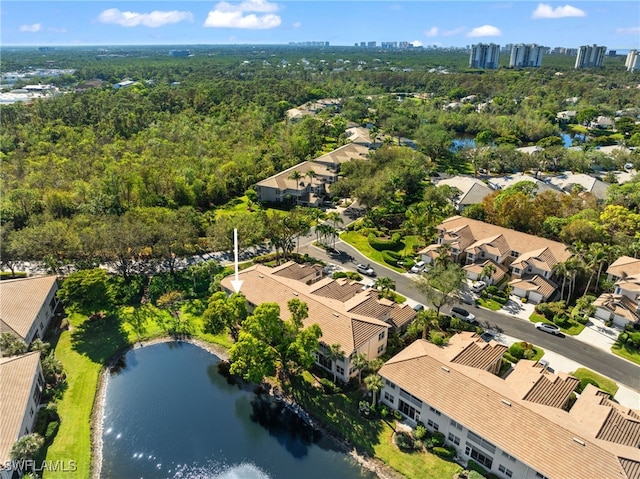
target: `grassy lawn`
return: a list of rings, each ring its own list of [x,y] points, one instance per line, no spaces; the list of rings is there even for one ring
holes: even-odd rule
[[[561,331],[569,335],[577,335],[581,333],[584,329],[586,325],[576,322],[578,321],[569,320],[570,327],[560,327]],[[550,324],[553,324],[553,322],[546,319],[545,317],[534,312],[530,317],[530,321],[534,323],[538,322],[542,322]]]
[[[128,320],[138,311],[132,307],[121,307],[114,316],[89,322],[86,316],[74,314],[69,317],[70,329],[62,332],[55,348],[56,357],[62,362],[67,376],[67,389],[58,403],[58,413],[60,417],[60,429],[45,454],[48,460],[76,461],[78,468],[73,477],[89,477],[91,460],[91,416],[99,375],[106,361],[115,354],[139,340],[146,340],[166,335],[157,319],[169,316],[168,312],[149,306],[144,319],[144,331],[139,335],[134,330]],[[182,308],[182,314],[191,320],[195,330],[194,337],[226,347],[230,347],[230,340],[226,334],[214,335],[203,333],[204,326],[201,315],[202,311],[206,304],[198,299],[186,303]],[[69,472],[45,472],[44,478],[69,477]]]
[[[613,381],[607,378],[588,369],[584,368],[579,368],[570,374],[580,379],[591,379],[597,383],[599,388],[611,394],[612,398],[618,390],[618,385]]]
[[[492,299],[489,299],[479,298],[477,302],[479,306],[489,309],[493,311],[497,311],[501,309],[503,305]]]
[[[612,346],[611,351],[615,354],[619,356],[629,360],[635,363],[640,365],[640,350],[632,347],[626,344],[616,341],[616,343]]]
[[[371,247],[366,237],[363,236],[357,232],[345,232],[340,235],[340,239],[344,241],[357,249],[361,254],[375,262],[385,266],[393,270],[402,273],[406,271],[401,268],[392,266],[386,263],[383,258],[381,252],[376,250]]]

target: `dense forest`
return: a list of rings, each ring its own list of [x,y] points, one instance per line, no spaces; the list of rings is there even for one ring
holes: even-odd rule
[[[640,74],[625,72],[622,58],[612,59],[603,70],[573,70],[571,57],[547,56],[541,69],[480,71],[467,69],[464,52],[372,52],[343,48],[227,47],[194,49],[192,58],[169,58],[165,49],[120,47],[111,49],[60,49],[43,52],[28,48],[3,51],[2,71],[27,71],[34,68],[69,68],[75,72],[57,77],[28,79],[57,85],[63,94],[31,104],[2,105],[0,120],[2,263],[9,267],[22,260],[46,260],[52,270],[67,262],[86,268],[107,260],[126,273],[131,258],[154,257],[165,260],[212,245],[203,239],[216,234],[216,223],[229,224],[229,217],[215,214],[218,208],[244,195],[253,198],[252,187],[257,181],[344,143],[346,122],[367,125],[383,147],[376,154],[379,163],[349,165],[336,187],[335,194],[362,196],[369,209],[388,206],[397,191],[404,190],[403,209],[428,201],[428,176],[438,170],[453,173],[572,170],[590,172],[598,166],[601,176],[630,162],[640,167],[638,152],[621,153],[611,158],[598,152],[597,146],[617,143],[640,147],[640,129],[636,123],[640,110]],[[613,187],[605,205],[584,198],[534,199],[524,190],[505,198],[503,191],[470,212],[478,218],[566,241],[594,241],[628,246],[640,227],[639,183]],[[560,135],[569,126],[581,127],[600,115],[616,117],[616,131],[589,137],[579,150],[562,149]],[[343,105],[293,123],[286,120],[287,109],[321,98],[340,98]],[[521,155],[514,148],[535,143],[547,147],[540,156]],[[461,134],[475,139],[479,148],[452,148],[452,140]],[[556,112],[576,109],[574,126],[557,123]],[[417,150],[394,146],[403,138],[414,139]],[[115,90],[112,85],[127,78],[137,82],[131,87]],[[477,99],[448,110],[447,105],[470,96]],[[263,227],[275,221],[261,213]],[[261,237],[274,239],[278,232],[268,231]],[[528,214],[532,207],[541,207],[540,213]]]

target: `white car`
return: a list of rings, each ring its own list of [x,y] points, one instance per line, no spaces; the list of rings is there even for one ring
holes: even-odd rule
[[[474,283],[471,288],[473,292],[479,293],[487,287],[487,286],[486,282],[482,281],[478,281]]]
[[[358,272],[367,276],[371,276],[372,277],[376,275],[376,274],[372,267],[368,264],[364,265],[365,264],[356,264],[356,269]]]
[[[409,271],[412,273],[418,273],[422,272],[425,268],[426,267],[426,263],[424,261],[420,261],[417,263],[412,267],[411,267]]]
[[[536,322],[535,324],[535,328],[541,331],[556,335],[558,335],[562,334],[560,328],[554,324],[541,322]]]

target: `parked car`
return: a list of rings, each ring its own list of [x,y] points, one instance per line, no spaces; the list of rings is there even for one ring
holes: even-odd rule
[[[559,327],[554,324],[542,322],[536,322],[535,324],[535,328],[544,332],[545,332],[556,335],[560,335],[561,331]]]
[[[474,315],[466,310],[462,308],[458,307],[453,307],[451,310],[451,316],[462,320],[474,325],[478,325],[479,324]]]
[[[416,303],[413,307],[414,310],[418,312],[424,310],[425,308],[425,306],[424,305],[420,303]]]
[[[418,273],[422,272],[425,268],[426,267],[426,263],[423,261],[418,261],[409,271],[409,272],[414,273]]]
[[[479,293],[487,287],[487,283],[483,281],[478,281],[474,283],[471,288],[473,292]]]
[[[376,275],[376,274],[372,267],[368,264],[364,265],[365,264],[356,264],[356,269],[358,272],[367,276],[371,276],[372,277]]]

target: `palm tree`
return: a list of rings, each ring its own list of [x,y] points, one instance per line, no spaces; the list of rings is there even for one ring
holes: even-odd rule
[[[358,353],[352,359],[351,363],[356,370],[358,370],[358,383],[362,383],[361,375],[363,370],[368,367],[369,362],[368,362],[367,358],[364,354]]]
[[[318,224],[316,227],[316,233],[319,233],[320,237],[320,243],[326,246],[326,239],[331,233],[331,232],[335,230],[328,224],[326,223],[321,223],[323,224]]]
[[[296,182],[296,186],[300,185],[299,184],[299,181],[303,178],[303,174],[299,171],[298,170],[294,170],[289,174],[288,178],[293,180]]]
[[[438,316],[436,312],[430,309],[426,309],[419,312],[415,320],[419,326],[421,324],[423,329],[422,334],[422,339],[426,341],[429,337],[430,328],[439,327]]]
[[[35,473],[35,465],[33,460],[44,444],[44,438],[37,433],[33,433],[22,436],[12,446],[10,453],[10,458],[15,461],[31,461],[32,472]]]
[[[379,374],[373,374],[366,377],[364,382],[367,389],[372,392],[372,406],[376,406],[376,394],[383,388],[384,384],[383,379]]]
[[[337,344],[332,344],[329,348],[328,354],[328,358],[332,363],[332,369],[334,377],[334,383],[336,382],[337,366],[337,361],[345,358],[345,352],[341,350],[341,345],[336,343]]]
[[[560,294],[560,300],[562,301],[564,296],[565,286],[568,275],[568,270],[565,262],[559,262],[552,266],[552,271],[555,276],[562,277],[562,284]]]
[[[333,241],[333,245],[335,248],[335,240],[337,235],[338,225],[339,224],[343,224],[344,222],[343,218],[342,218],[338,212],[334,211],[327,213],[326,216],[327,220],[332,222],[333,230],[334,228]]]
[[[482,269],[480,274],[480,278],[484,278],[485,279],[487,284],[491,284],[493,275],[497,270],[496,266],[491,262],[488,262]]]
[[[395,291],[396,287],[395,283],[392,278],[386,277],[377,277],[374,282],[374,287],[380,291],[380,296],[384,298],[388,298],[391,290]]]
[[[596,285],[596,290],[598,285],[601,270],[607,258],[605,247],[600,243],[593,243],[589,245],[587,255],[588,261],[586,267],[590,269],[591,273],[583,294],[583,297],[587,295],[590,286],[593,279],[596,274],[596,267],[597,269],[598,281]]]

